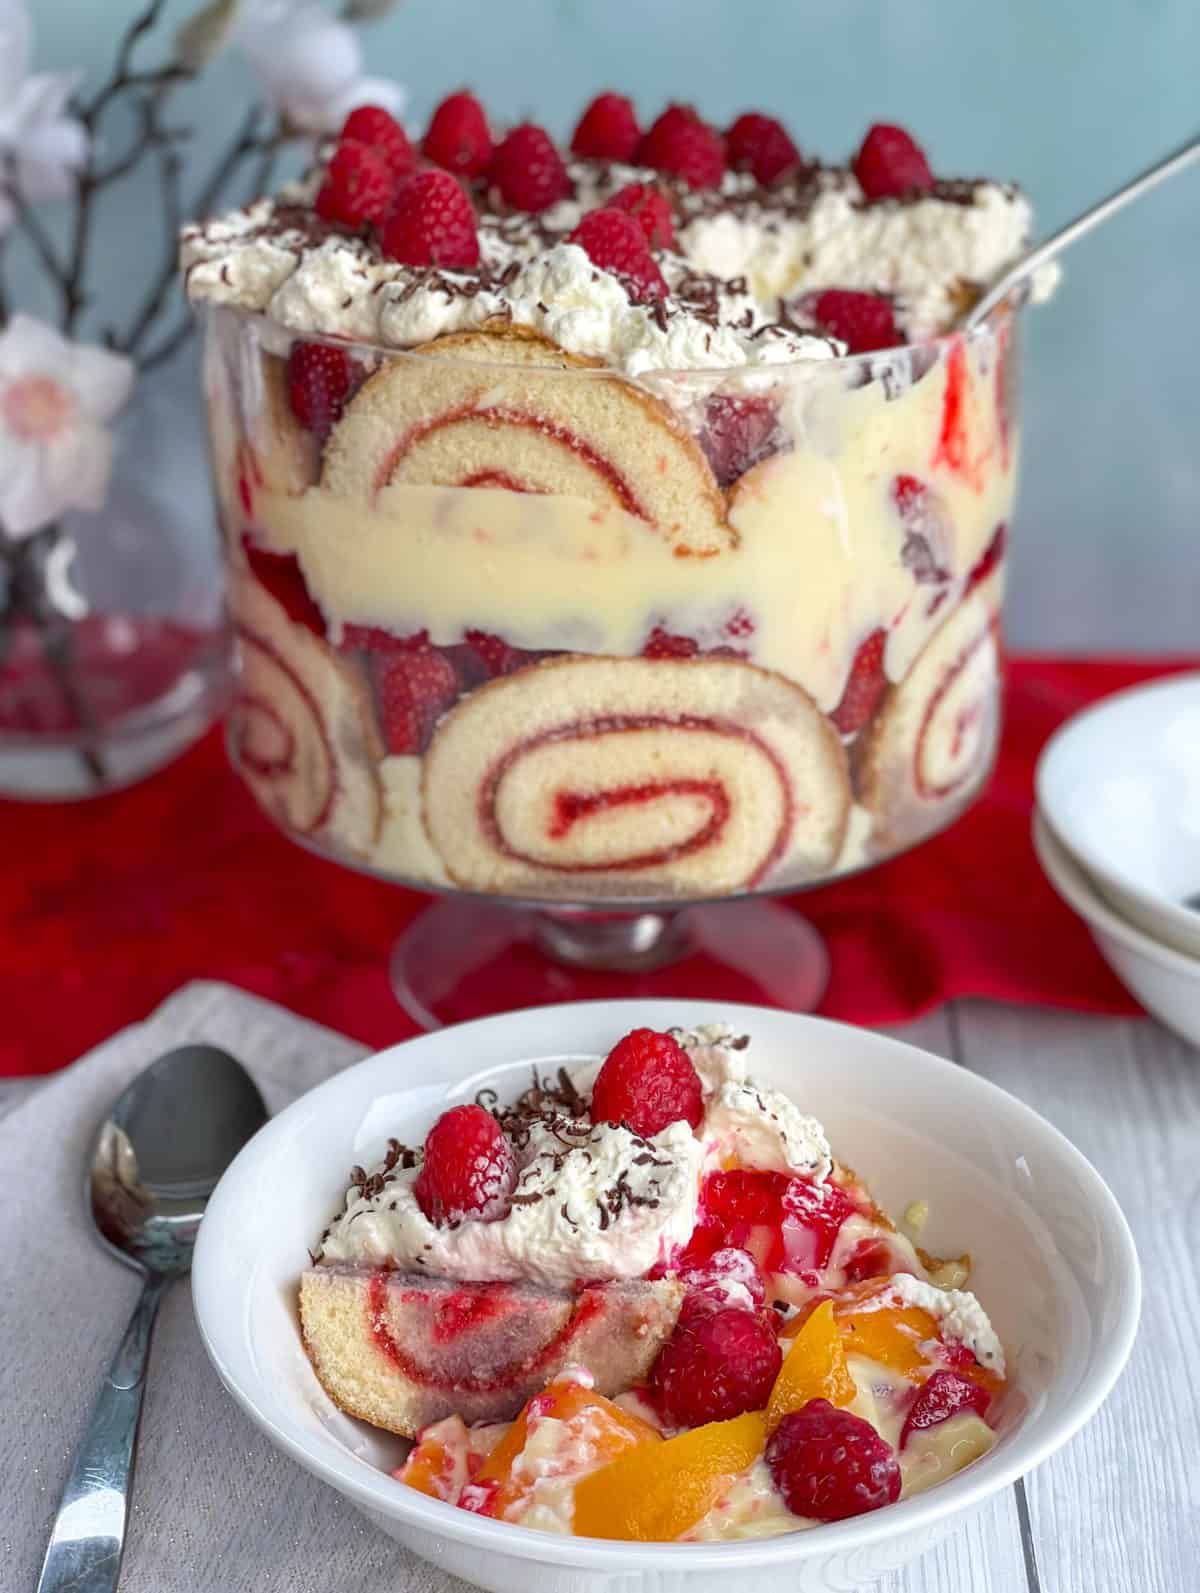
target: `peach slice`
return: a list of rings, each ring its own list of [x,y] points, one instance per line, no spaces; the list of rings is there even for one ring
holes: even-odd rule
[[[768,1402],[766,1417],[767,1432],[772,1432],[784,1416],[801,1409],[812,1399],[822,1398],[837,1406],[848,1406],[857,1396],[857,1387],[847,1368],[843,1343],[831,1301],[825,1299],[813,1310],[796,1336],[777,1377]]]
[[[920,1307],[879,1303],[890,1287],[890,1279],[869,1279],[844,1291],[832,1304],[845,1351],[877,1362],[922,1385],[933,1372],[948,1364],[952,1368],[994,1394],[1004,1385],[1004,1380],[980,1365],[963,1345],[943,1340],[938,1319]]]
[[[516,1465],[528,1441],[533,1424],[549,1418],[561,1422],[584,1443],[596,1465],[605,1466],[636,1446],[661,1443],[661,1435],[652,1426],[581,1383],[564,1379],[550,1384],[544,1392],[530,1399],[472,1480],[488,1490],[486,1514],[502,1519],[531,1492],[532,1480],[517,1473]]]
[[[766,1416],[760,1411],[694,1428],[656,1445],[640,1445],[606,1466],[583,1478],[575,1488],[574,1531],[576,1535],[628,1541],[674,1541],[704,1516],[731,1479],[749,1467],[763,1451],[766,1437]]]
[[[432,1424],[423,1430],[403,1465],[393,1475],[408,1486],[433,1498],[455,1504],[469,1476],[468,1458],[470,1435],[461,1417],[454,1415]]]
[[[879,1363],[915,1382],[923,1382],[936,1367],[936,1361],[925,1345],[939,1339],[938,1322],[929,1312],[915,1306],[878,1306],[866,1309],[844,1308],[840,1302],[833,1309],[845,1351]]]

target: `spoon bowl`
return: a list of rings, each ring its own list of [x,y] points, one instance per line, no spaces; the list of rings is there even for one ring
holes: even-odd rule
[[[226,1052],[208,1044],[193,1044],[168,1052],[136,1077],[116,1101],[97,1135],[87,1177],[87,1198],[100,1240],[124,1262],[153,1275],[178,1276],[190,1269],[192,1249],[207,1200],[231,1158],[267,1118],[259,1090],[239,1063]]]
[[[99,1239],[117,1258],[144,1276],[143,1291],[108,1371],[64,1489],[37,1586],[37,1593],[115,1593],[120,1569],[148,1353],[157,1306],[170,1283],[190,1270],[194,1245],[207,1202],[227,1166],[268,1117],[257,1087],[234,1057],[214,1046],[193,1043],[165,1054],[136,1077],[119,1096],[96,1135],[85,1178],[85,1195]]]

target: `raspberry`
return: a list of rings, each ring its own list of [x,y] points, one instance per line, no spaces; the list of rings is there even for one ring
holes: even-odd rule
[[[851,354],[864,353],[895,346],[899,341],[892,302],[887,298],[877,294],[839,289],[830,289],[819,294],[813,305],[813,314],[825,331],[846,344]]]
[[[904,129],[890,124],[875,124],[870,128],[853,163],[854,173],[866,197],[872,199],[901,196],[914,191],[928,191],[933,185],[933,177],[926,156],[920,147]]]
[[[638,163],[678,177],[692,189],[708,189],[718,186],[725,171],[725,153],[722,139],[716,131],[703,122],[691,106],[673,105],[667,108],[652,125],[642,140],[638,150]]]
[[[570,196],[573,190],[565,165],[549,136],[543,129],[530,122],[513,128],[495,150],[489,172],[490,181],[495,184],[505,202],[514,209],[537,213]]]
[[[341,646],[343,650],[359,650],[385,652],[405,651],[416,652],[429,647],[428,631],[424,630],[401,637],[381,627],[352,624],[343,624]]]
[[[384,154],[364,143],[349,139],[338,143],[327,166],[324,180],[314,202],[315,211],[322,219],[354,227],[370,224],[380,226],[387,215],[391,203],[395,181]]]
[[[346,351],[329,344],[299,341],[292,344],[287,358],[286,379],[290,407],[301,425],[324,441],[340,416],[346,400],[361,379],[361,370]]]
[[[725,1247],[717,1250],[700,1265],[687,1268],[678,1274],[687,1291],[683,1308],[686,1313],[705,1312],[733,1306],[750,1310],[761,1308],[765,1300],[765,1286],[757,1262],[747,1251],[736,1247]]]
[[[827,1522],[842,1520],[891,1504],[899,1497],[901,1482],[900,1466],[892,1449],[868,1422],[820,1398],[783,1418],[766,1446],[765,1457],[774,1481],[789,1509],[796,1515]]]
[[[984,551],[968,574],[964,590],[964,595],[982,583],[992,572],[1005,556],[1007,536],[1007,527],[1005,523],[1000,523]]]
[[[519,649],[513,647],[496,635],[476,630],[468,630],[465,634],[464,647],[478,662],[484,673],[484,678],[491,679],[511,672],[522,663],[526,655]]]
[[[458,181],[446,171],[424,170],[409,178],[398,191],[392,212],[380,237],[384,256],[407,265],[434,265],[453,270],[465,270],[478,265],[479,251],[475,214],[469,198]]]
[[[730,166],[735,170],[751,172],[758,183],[765,185],[774,181],[785,172],[799,163],[800,153],[784,126],[774,118],[751,112],[738,117],[726,133],[726,149]]]
[[[838,1185],[832,1182],[819,1183],[803,1178],[793,1178],[783,1193],[781,1232],[784,1270],[794,1273],[821,1269],[828,1265],[841,1226],[856,1209],[850,1199]]]
[[[676,244],[670,200],[658,189],[648,184],[632,183],[626,185],[611,196],[604,207],[620,210],[634,217],[645,233],[647,243],[651,248],[674,249]]]
[[[878,629],[868,634],[856,651],[841,699],[829,717],[843,735],[850,736],[860,731],[873,715],[888,684],[883,665],[887,636],[886,630]]]
[[[622,277],[635,303],[661,297],[666,293],[666,284],[649,250],[644,231],[637,220],[619,210],[601,208],[585,214],[567,240],[581,247],[595,265]]]
[[[689,658],[695,656],[699,650],[698,642],[686,636],[670,633],[660,626],[654,626],[642,648],[642,656],[650,659],[677,658]]]
[[[951,1371],[942,1370],[934,1373],[920,1389],[907,1415],[901,1434],[899,1447],[903,1450],[911,1432],[928,1429],[965,1410],[972,1410],[981,1417],[985,1416],[990,1400],[988,1392],[978,1384]]]
[[[651,1368],[649,1382],[662,1413],[673,1426],[690,1427],[731,1418],[747,1411],[764,1408],[783,1360],[773,1327],[757,1312],[728,1306],[709,1313],[690,1313],[681,1319]]]
[[[613,1047],[601,1068],[594,1085],[591,1109],[593,1120],[626,1124],[635,1134],[652,1137],[673,1122],[683,1119],[695,1130],[702,1118],[703,1106],[701,1081],[686,1052],[670,1035],[646,1028],[634,1029]]]
[[[402,645],[389,650],[369,653],[368,665],[378,711],[383,738],[389,752],[397,754],[418,754],[427,746],[437,721],[458,697],[461,683],[451,660],[435,647]]]
[[[777,451],[782,440],[777,425],[777,411],[774,402],[765,396],[737,396],[716,394],[706,403],[704,427],[698,439],[720,487],[727,487],[755,464]]]
[[[493,146],[484,111],[478,100],[468,92],[462,91],[450,95],[435,109],[422,144],[422,151],[428,160],[467,181],[481,176],[486,172],[492,157]]]
[[[608,159],[628,163],[634,159],[641,137],[633,105],[630,100],[613,92],[599,94],[586,108],[572,136],[571,147],[573,153],[582,158]]]
[[[407,135],[402,127],[389,112],[379,106],[365,105],[351,111],[344,124],[340,135],[342,140],[356,140],[367,145],[383,158],[394,180],[399,180],[408,174],[415,165],[416,156]]]
[[[739,1226],[751,1226],[780,1223],[782,1214],[782,1199],[789,1181],[785,1174],[742,1169],[712,1172],[704,1183],[701,1200],[706,1212],[717,1218],[727,1230]]]
[[[248,537],[243,537],[243,546],[251,573],[280,605],[292,622],[300,625],[319,637],[325,637],[326,627],[323,614],[310,593],[295,555],[272,553],[255,545]]]
[[[455,1223],[465,1218],[488,1221],[503,1215],[517,1180],[513,1151],[495,1118],[481,1106],[474,1104],[457,1106],[440,1115],[425,1140],[423,1163],[412,1186],[414,1195],[427,1219],[440,1226]]]

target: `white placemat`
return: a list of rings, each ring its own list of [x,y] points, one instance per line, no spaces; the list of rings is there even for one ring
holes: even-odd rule
[[[165,1050],[186,1040],[208,1040],[226,1047],[249,1067],[273,1112],[364,1053],[361,1046],[229,986],[206,983],[184,987],[145,1022],[124,1031],[0,1114],[0,1163],[5,1185],[0,1211],[0,1363],[6,1374],[0,1430],[0,1475],[4,1480],[0,1527],[0,1589],[24,1593],[34,1584],[62,1484],[104,1370],[137,1297],[138,1279],[103,1251],[90,1232],[81,1197],[85,1151],[108,1105],[135,1073]],[[121,1584],[124,1593],[454,1593],[466,1585],[414,1559],[335,1494],[269,1445],[224,1392],[202,1349],[193,1318],[189,1285],[182,1281],[167,1295],[156,1326],[139,1446],[137,1474]]]

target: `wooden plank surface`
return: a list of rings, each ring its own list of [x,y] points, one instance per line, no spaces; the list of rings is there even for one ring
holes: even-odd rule
[[[1129,1368],[1099,1414],[1067,1447],[1027,1479],[1030,1513],[1044,1593],[1194,1593],[1200,1586],[1200,1128],[1200,1055],[1150,1020],[1122,1020],[964,1002],[950,1013],[957,1059],[1031,1104],[1072,1139],[1111,1185],[1130,1223],[1140,1255],[1145,1287],[1141,1327]],[[965,1581],[961,1593],[989,1585]]]

